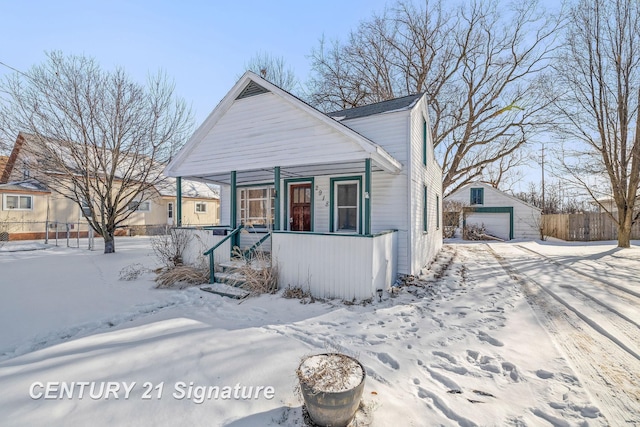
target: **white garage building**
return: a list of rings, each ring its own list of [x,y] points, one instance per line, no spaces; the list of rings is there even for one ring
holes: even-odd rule
[[[445,210],[455,209],[460,215],[459,226],[462,230],[466,225],[484,225],[487,234],[504,240],[519,239],[539,239],[539,225],[541,221],[541,209],[533,206],[501,191],[487,184],[476,182],[464,186],[445,198]]]

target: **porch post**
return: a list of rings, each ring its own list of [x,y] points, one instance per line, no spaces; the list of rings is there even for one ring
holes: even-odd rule
[[[371,159],[367,158],[365,161],[365,180],[364,184],[365,188],[364,213],[364,235],[371,235],[371,184]]]
[[[181,177],[177,177],[176,180],[176,225],[179,227],[183,226],[182,225],[182,188]]]
[[[237,226],[237,186],[236,182],[237,176],[236,171],[231,171],[230,176],[230,227],[234,230]],[[231,243],[232,247],[237,246],[237,234],[232,237]]]
[[[274,213],[274,221],[273,230],[280,230],[280,167],[274,167],[274,178],[275,198],[274,202],[275,206]]]

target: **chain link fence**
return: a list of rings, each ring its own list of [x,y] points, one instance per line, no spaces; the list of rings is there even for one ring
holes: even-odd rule
[[[84,247],[93,248],[94,238],[99,237],[86,221],[69,222],[47,221],[43,222],[33,221],[18,222],[12,221],[0,221],[0,242],[16,241],[21,240],[40,240],[47,244],[79,248]],[[171,227],[166,225],[133,225],[119,228],[116,232],[116,236],[150,236],[167,234]]]

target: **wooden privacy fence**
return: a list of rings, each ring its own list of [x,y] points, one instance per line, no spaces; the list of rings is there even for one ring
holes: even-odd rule
[[[580,214],[562,214],[542,215],[543,232],[545,236],[555,237],[567,241],[584,241],[617,240],[617,224],[605,213],[582,213]],[[632,228],[631,239],[640,239],[640,223],[636,223]]]

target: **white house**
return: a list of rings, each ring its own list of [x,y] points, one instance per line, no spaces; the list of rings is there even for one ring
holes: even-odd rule
[[[473,224],[478,225],[484,225],[487,234],[506,240],[515,239],[536,239],[540,237],[541,209],[531,205],[484,183],[476,182],[465,185],[445,198],[445,205],[450,206],[457,206],[456,211],[461,212],[460,219],[460,227]]]
[[[321,297],[366,299],[394,283],[398,274],[416,274],[433,259],[442,246],[441,189],[442,172],[435,159],[429,127],[426,101],[423,95],[414,95],[326,115],[252,72],[246,72],[212,112],[165,170],[165,175],[219,184],[221,188],[221,223],[234,231],[241,225],[255,232],[248,234],[236,233],[231,244],[246,247],[255,242],[271,249],[272,259],[278,268],[280,286],[300,286]],[[228,253],[229,245],[222,245],[219,250]],[[224,259],[225,255],[216,254],[215,260]]]

